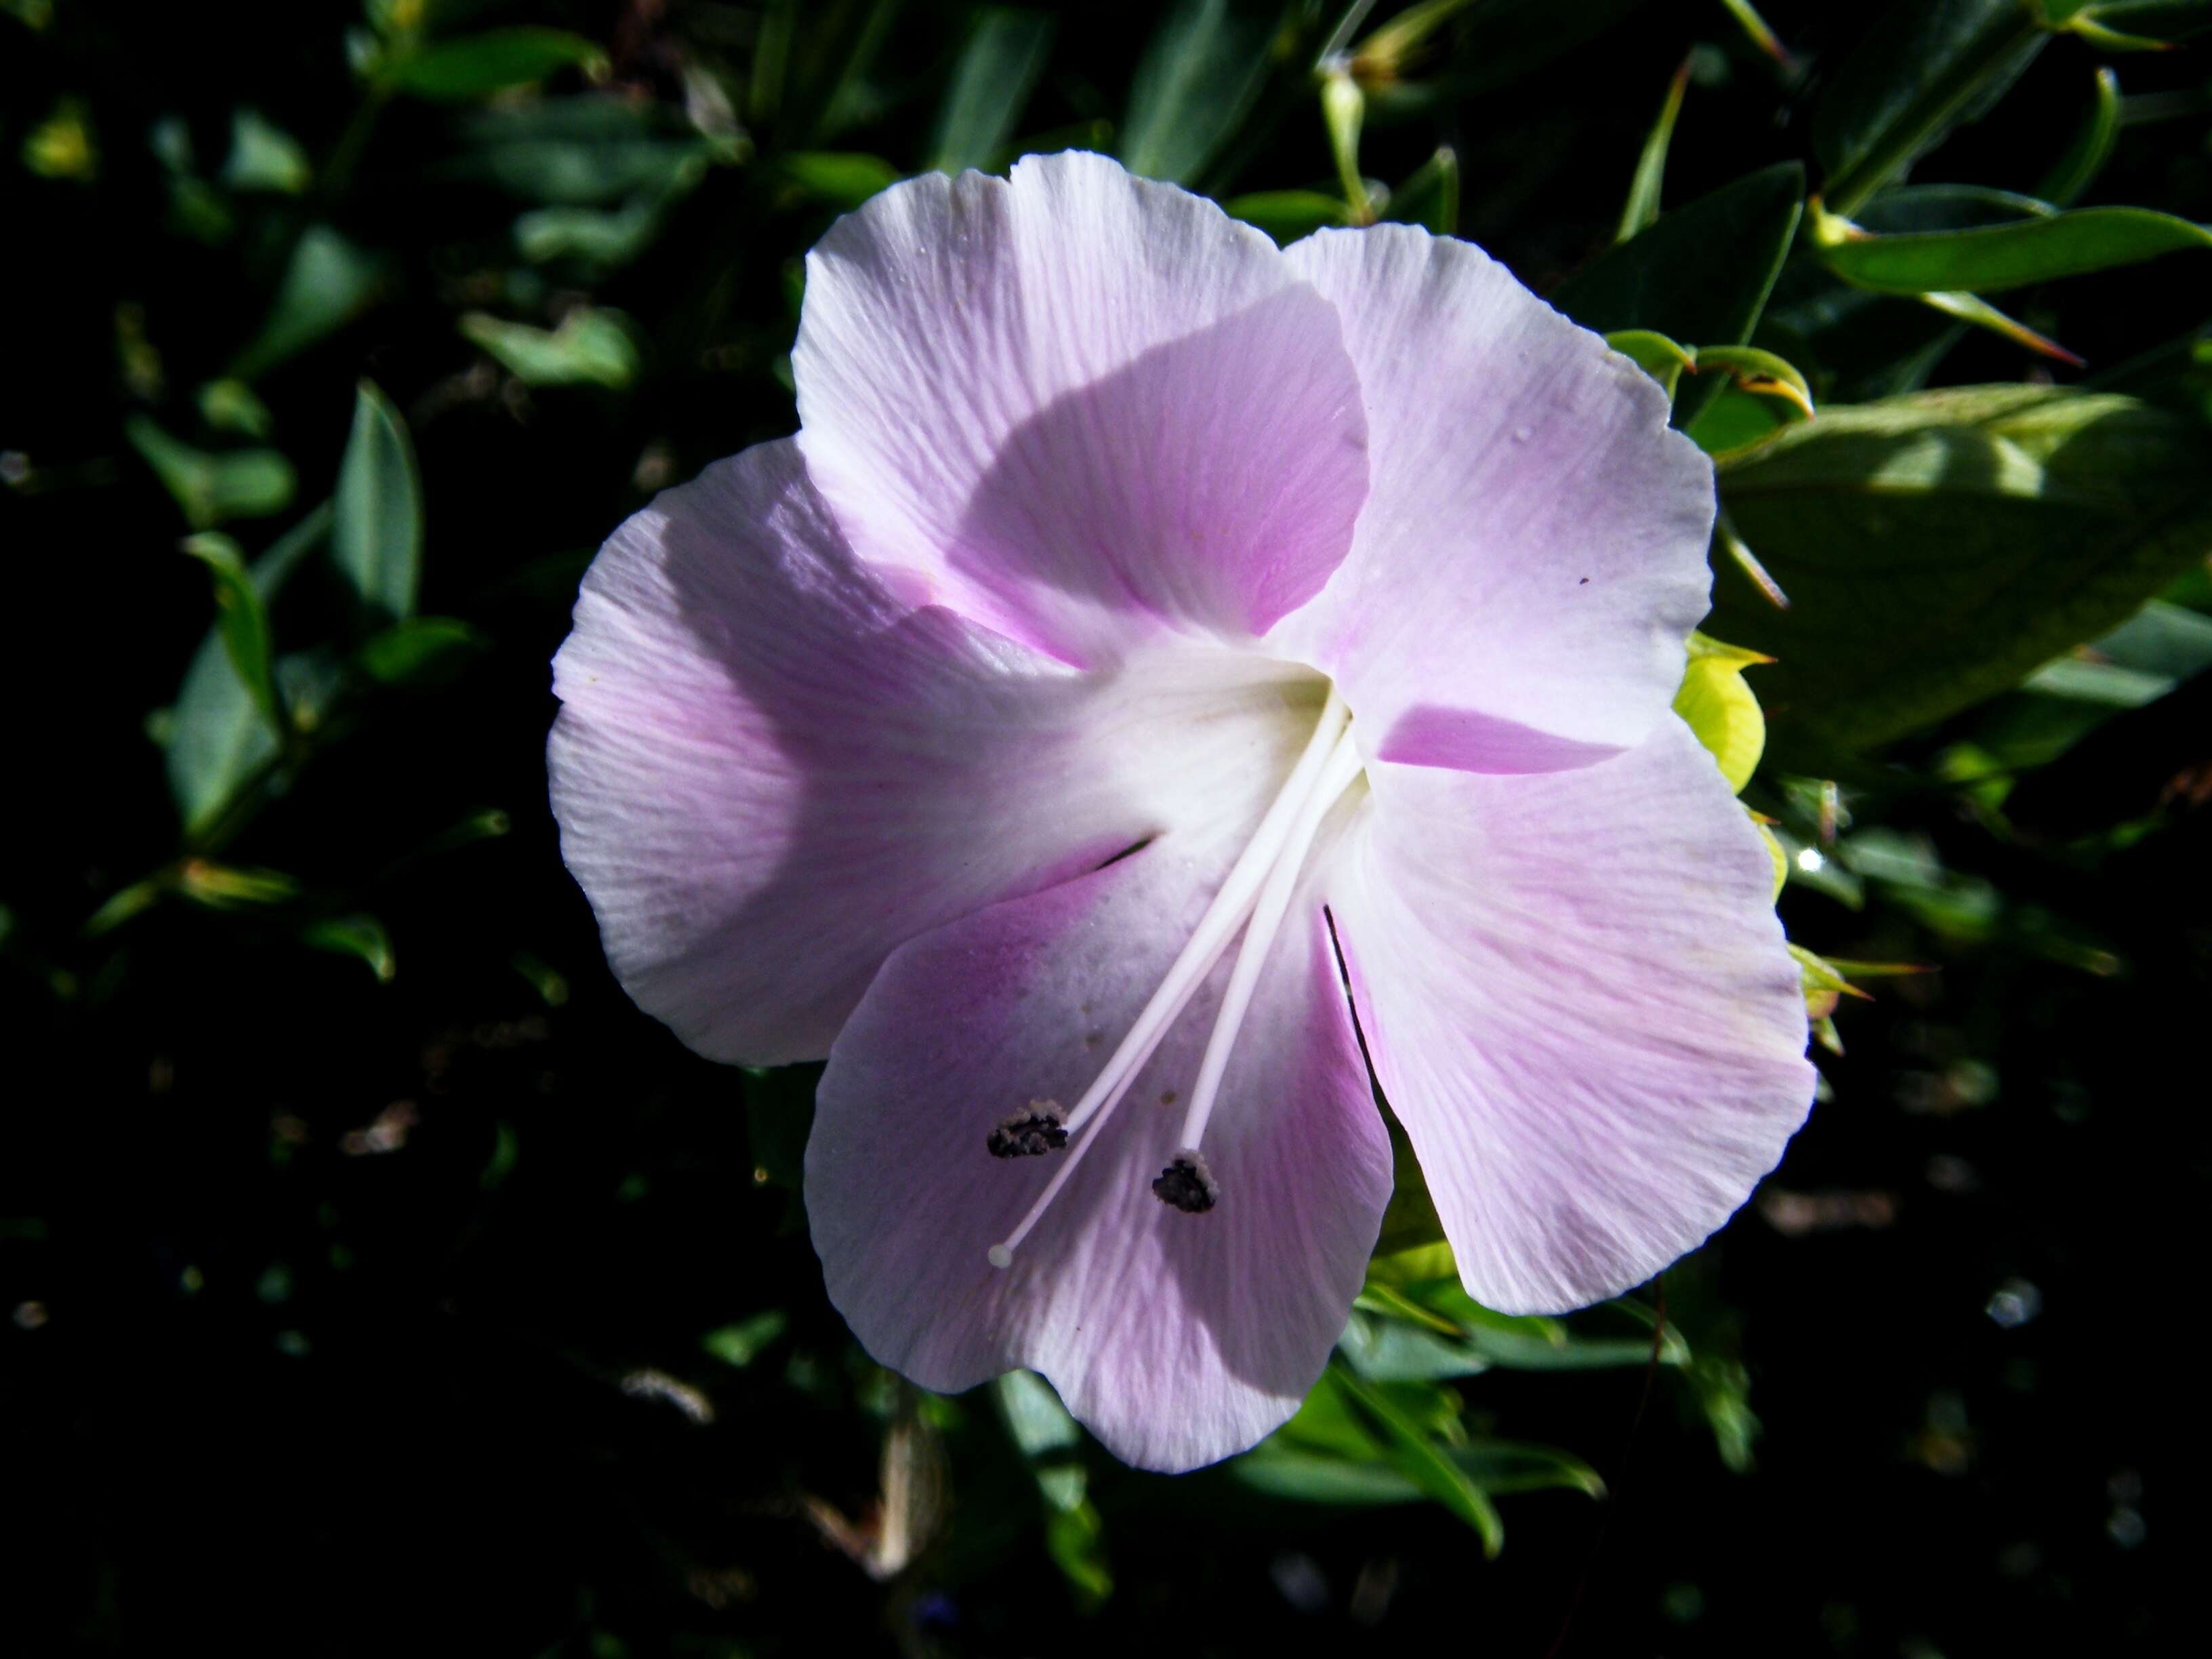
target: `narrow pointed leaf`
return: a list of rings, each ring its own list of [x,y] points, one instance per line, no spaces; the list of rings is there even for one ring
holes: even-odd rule
[[[412,615],[419,586],[423,530],[422,504],[413,448],[403,420],[374,384],[363,380],[359,386],[352,430],[342,463],[334,505],[332,550],[336,563],[369,617],[386,624]]]
[[[2136,208],[2098,207],[2018,221],[2013,223],[1954,232],[1854,236],[1823,249],[1821,258],[1836,275],[1857,286],[1897,294],[1999,291],[2140,262],[2172,252],[2212,248],[2212,229],[2169,215]]]
[[[949,82],[931,141],[929,167],[948,173],[988,167],[1011,139],[1045,64],[1055,27],[1054,19],[1043,12],[993,5],[977,12]]]

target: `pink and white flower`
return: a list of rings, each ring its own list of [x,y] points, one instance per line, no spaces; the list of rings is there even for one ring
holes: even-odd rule
[[[836,224],[813,252],[794,364],[801,431],[720,463],[623,524],[591,568],[559,659],[550,766],[565,858],[594,904],[613,968],[635,999],[710,1058],[764,1064],[828,1057],[806,1159],[805,1201],[830,1296],[873,1355],[927,1388],[957,1391],[1017,1365],[1041,1370],[1103,1443],[1133,1464],[1181,1470],[1248,1447],[1296,1409],[1345,1324],[1392,1188],[1391,1152],[1369,1072],[1409,1133],[1470,1293],[1507,1311],[1574,1308],[1638,1284],[1711,1233],[1776,1162],[1812,1095],[1798,975],[1770,906],[1770,857],[1712,762],[1668,708],[1707,596],[1712,478],[1653,383],[1469,245],[1399,225],[1322,233],[1284,252],[1205,200],[1073,153],[895,186]]]

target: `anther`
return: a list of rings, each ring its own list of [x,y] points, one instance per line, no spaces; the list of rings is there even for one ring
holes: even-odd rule
[[[1004,1117],[987,1137],[987,1148],[993,1156],[1002,1158],[1040,1156],[1065,1146],[1068,1139],[1065,1111],[1055,1100],[1032,1100],[1029,1109]]]
[[[1188,1213],[1202,1213],[1215,1207],[1220,1191],[1202,1156],[1196,1150],[1186,1149],[1152,1182],[1153,1193],[1170,1206]]]

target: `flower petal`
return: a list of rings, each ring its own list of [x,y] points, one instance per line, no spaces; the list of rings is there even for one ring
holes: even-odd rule
[[[1200,787],[1229,775],[1264,791],[1284,775],[1306,729],[1281,682],[1225,687],[1210,662],[1175,659],[1122,676],[1080,676],[938,609],[910,609],[854,557],[788,441],[757,447],[661,497],[617,530],[588,571],[555,677],[562,707],[548,748],[563,856],[595,906],[611,963],[633,998],[708,1057],[764,1063],[821,1057],[888,953],[905,939],[995,902],[1067,878],[1211,805]]]
[[[1036,1097],[1073,1101],[1133,1018],[1228,867],[1233,844],[1191,850],[1173,836],[1081,880],[998,907],[908,945],[892,957],[832,1051],[807,1152],[805,1198],[831,1298],[874,1357],[927,1388],[956,1392],[1017,1365],[1043,1371],[1076,1416],[1126,1462],[1166,1471],[1194,1468],[1249,1447],[1295,1411],[1342,1330],[1390,1194],[1390,1152],[1356,1041],[1317,896],[1309,891],[1277,940],[1228,1070],[1203,1151],[1221,1191],[1215,1208],[1198,1216],[1170,1209],[1149,1188],[1178,1149],[1182,1108],[1174,1095],[1191,1087],[1228,967],[1225,961],[1168,1036],[1082,1164],[1004,1271],[988,1266],[986,1252],[1017,1224],[1066,1152],[1000,1162],[984,1150],[993,1121]]]
[[[1350,554],[1322,596],[1279,630],[1279,643],[1336,677],[1382,759],[1495,773],[1545,771],[1584,765],[1638,743],[1662,720],[1683,672],[1685,637],[1706,611],[1711,576],[1705,559],[1715,504],[1710,464],[1689,441],[1668,428],[1668,399],[1646,374],[1536,298],[1479,248],[1409,226],[1323,231],[1286,251],[1291,264],[1335,303],[1364,390],[1370,435],[1371,488]]]
[[[1074,664],[1106,662],[1163,625],[1238,640],[1255,636],[1318,591],[1345,554],[1365,486],[1364,416],[1332,307],[1294,276],[1268,239],[1188,191],[1133,177],[1103,156],[1073,153],[1024,160],[1007,182],[980,174],[926,175],[886,190],[835,226],[813,251],[793,365],[808,466],[861,551],[921,595]]]
[[[1709,756],[1672,716],[1643,746],[1589,769],[1511,779],[1389,765],[1370,769],[1370,809],[1330,874],[1328,890],[1368,1049],[1387,1098],[1407,1130],[1471,1295],[1505,1312],[1557,1311],[1589,1304],[1638,1284],[1699,1243],[1744,1201],[1806,1115],[1814,1084],[1798,974],[1769,902],[1769,855]]]

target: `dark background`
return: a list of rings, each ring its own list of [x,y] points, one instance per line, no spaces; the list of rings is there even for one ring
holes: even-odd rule
[[[507,224],[523,204],[466,176],[465,110],[397,99],[377,115],[344,181],[248,209],[219,246],[177,234],[148,129],[181,115],[205,161],[249,103],[326,164],[362,102],[334,4],[57,4],[41,31],[0,16],[0,218],[9,241],[0,441],[36,471],[1,500],[9,707],[0,973],[10,1075],[1,1111],[0,1455],[15,1540],[0,1551],[0,1638],[18,1651],[727,1653],[1090,1650],[1148,1639],[1224,1654],[1307,1638],[1500,1652],[1901,1655],[2173,1651],[2203,1472],[2202,1407],[2183,1389],[2206,1165],[2207,816],[2174,811],[2134,845],[2081,852],[2081,832],[2141,817],[2208,748],[2203,696],[2129,715],[2022,787],[2001,830],[1955,794],[1908,787],[1857,804],[2000,895],[1997,922],[1969,934],[1877,893],[1856,913],[1806,885],[1784,899],[1791,936],[1829,954],[1936,964],[1839,1013],[1847,1055],[1765,1195],[1667,1287],[1692,1346],[1741,1359],[1759,1424],[1753,1469],[1728,1468],[1692,1388],[1672,1371],[1491,1372],[1461,1384],[1469,1422],[1587,1457],[1614,1492],[1510,1497],[1496,1563],[1440,1508],[1345,1511],[1261,1498],[1220,1471],[1170,1481],[1085,1449],[1115,1592],[1085,1613],[1047,1553],[1036,1486],[981,1395],[933,1416],[951,1471],[950,1526],[911,1569],[880,1584],[825,1540],[814,1502],[866,1524],[885,1421],[911,1409],[828,1308],[790,1185],[811,1074],[750,1076],[693,1058],[613,986],[544,804],[548,662],[589,549],[657,485],[794,423],[776,363],[793,328],[787,267],[836,213],[762,162],[713,166],[630,265],[518,283]],[[428,501],[424,611],[466,619],[484,647],[442,682],[384,696],[222,853],[301,882],[292,905],[220,909],[172,900],[94,936],[86,919],[179,848],[149,714],[169,702],[213,612],[175,504],[118,434],[137,406],[192,434],[190,397],[257,328],[291,236],[311,213],[391,260],[381,302],[258,382],[301,483],[290,515],[228,528],[253,550],[329,490],[363,374],[410,418]],[[1607,5],[1591,40],[1455,59],[1422,108],[1369,122],[1366,171],[1397,179],[1447,142],[1466,176],[1462,226],[1541,291],[1604,247],[1665,79],[1693,42],[1713,48],[1669,160],[1669,204],[1806,148],[1802,109],[1872,9],[1775,3],[1766,15],[1814,72],[1795,88],[1767,70],[1718,4]],[[686,64],[742,71],[758,9],[675,3],[449,8],[466,22],[553,21],[607,46],[615,81],[680,106]],[[646,368],[632,388],[528,388],[486,369],[453,319],[471,306],[544,322],[579,294],[636,320]],[[2011,308],[2105,367],[2204,321],[2203,254],[2014,296]],[[2181,113],[2128,128],[2095,196],[2212,218],[2202,52],[2124,60],[2124,87]],[[857,149],[915,166],[967,7],[894,7],[864,118],[842,133],[757,133],[761,151]],[[2030,189],[2062,143],[2096,57],[2065,40],[1923,173]],[[1119,113],[1154,9],[1070,6],[1020,132],[1068,136]],[[1326,185],[1332,165],[1310,92],[1294,73],[1272,82],[1212,191]],[[94,180],[33,177],[14,152],[61,94],[84,99],[101,145]],[[301,907],[377,917],[397,972],[300,945]],[[2021,379],[2033,361],[1977,333],[1939,364],[1937,382]],[[702,1335],[773,1309],[787,1323],[750,1365],[711,1358]],[[824,63],[849,47],[864,8],[803,8]],[[160,385],[118,368],[118,308],[137,307]],[[295,639],[331,625],[312,589],[277,615]],[[696,1389],[711,1422],[639,1388],[646,1371]],[[1907,772],[1956,732],[1917,738],[1893,759]]]

